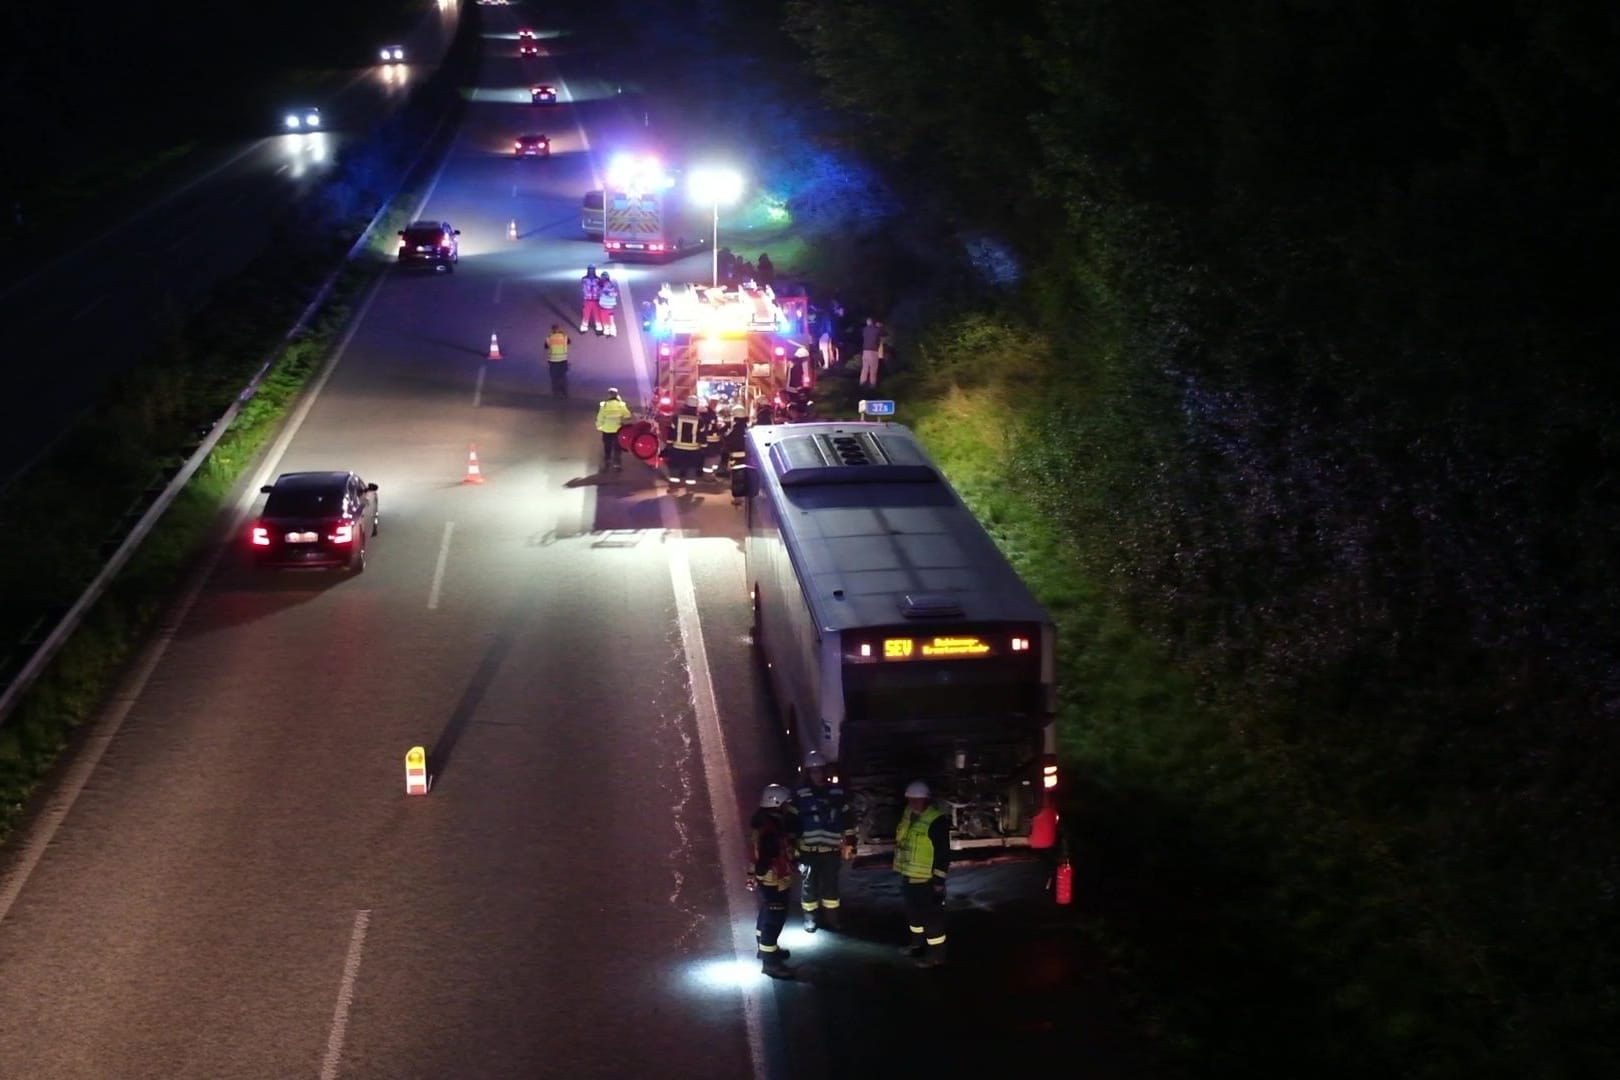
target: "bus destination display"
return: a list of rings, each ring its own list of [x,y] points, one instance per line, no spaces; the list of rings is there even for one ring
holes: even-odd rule
[[[956,635],[917,639],[911,637],[883,638],[883,657],[887,660],[902,660],[977,657],[992,655],[994,649],[988,641],[978,635]]]

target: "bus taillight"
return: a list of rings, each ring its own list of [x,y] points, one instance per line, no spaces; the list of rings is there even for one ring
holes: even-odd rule
[[[1011,651],[1018,652],[1029,651],[1031,647],[1031,642],[1029,638],[1025,637],[1013,637],[1011,640]]]
[[[1042,771],[1043,789],[1052,790],[1057,786],[1058,778],[1057,774],[1058,768],[1055,760],[1049,760],[1043,763]]]

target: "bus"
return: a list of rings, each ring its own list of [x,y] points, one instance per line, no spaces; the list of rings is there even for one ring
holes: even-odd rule
[[[1050,618],[910,430],[898,425],[863,422],[809,422],[754,427],[746,434],[747,464],[734,472],[733,494],[746,505],[745,567],[753,608],[753,640],[765,666],[781,724],[801,755],[817,748],[850,794],[861,858],[891,851],[906,784],[922,778],[951,816],[953,850],[965,856],[988,858],[1031,855],[1056,843],[1055,628]]]

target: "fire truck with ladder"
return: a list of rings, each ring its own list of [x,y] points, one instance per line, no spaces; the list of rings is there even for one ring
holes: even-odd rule
[[[663,284],[645,320],[656,360],[653,399],[644,405],[642,418],[627,424],[619,434],[621,445],[648,463],[661,454],[670,419],[689,397],[724,406],[752,421],[779,422],[808,415],[807,387],[792,386],[796,352],[807,344],[807,299],[802,290],[788,285],[780,295],[772,287],[749,282],[736,289],[690,284]],[[800,364],[804,381],[814,380],[812,364]]]

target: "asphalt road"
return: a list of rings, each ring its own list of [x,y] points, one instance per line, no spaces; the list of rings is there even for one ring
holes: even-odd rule
[[[456,274],[390,273],[370,297],[331,376],[269,469],[352,468],[379,484],[383,521],[366,573],[354,578],[254,575],[234,534],[47,793],[0,865],[0,1076],[38,1078],[528,1077],[813,1078],[1045,1069],[1063,1053],[1097,1077],[1141,1076],[1074,934],[1046,908],[1006,902],[1021,883],[1005,872],[963,873],[953,880],[951,967],[918,972],[897,953],[904,930],[886,873],[852,880],[848,935],[785,933],[798,973],[792,982],[764,980],[752,958],[752,898],[742,889],[744,822],[764,782],[789,776],[748,642],[738,514],[719,490],[673,501],[639,462],[601,476],[592,415],[606,385],[645,395],[648,353],[637,336],[575,339],[571,398],[551,399],[539,356],[545,328],[574,317],[577,276],[600,249],[577,234],[577,204],[628,113],[603,84],[566,78],[582,38],[544,37],[548,56],[520,61],[504,28],[534,14],[492,7],[481,84],[424,212],[462,228],[463,260]],[[620,272],[633,302],[665,278],[703,276],[703,257],[681,267]],[[428,748],[435,780],[428,796],[404,794],[404,755],[413,744]],[[554,158],[515,162],[502,149],[530,129],[553,136]],[[569,103],[550,110],[524,104],[533,78],[559,82]],[[473,442],[485,483],[463,483]],[[489,334],[499,334],[503,359],[486,359]]]
[[[275,212],[299,199],[331,167],[348,131],[359,130],[402,99],[412,80],[427,78],[448,46],[461,10],[456,3],[430,9],[407,41],[412,63],[336,74],[327,90],[304,104],[318,105],[330,130],[313,135],[272,133],[196,153],[188,170],[144,206],[65,251],[45,257],[23,277],[0,286],[0,320],[8,327],[9,362],[0,367],[0,399],[8,403],[6,424],[0,427],[0,487],[31,466],[66,427],[98,399],[114,375],[129,368],[163,343],[218,283],[243,269],[269,243]],[[281,114],[278,103],[267,103],[260,116],[244,118],[244,128],[274,132]]]

